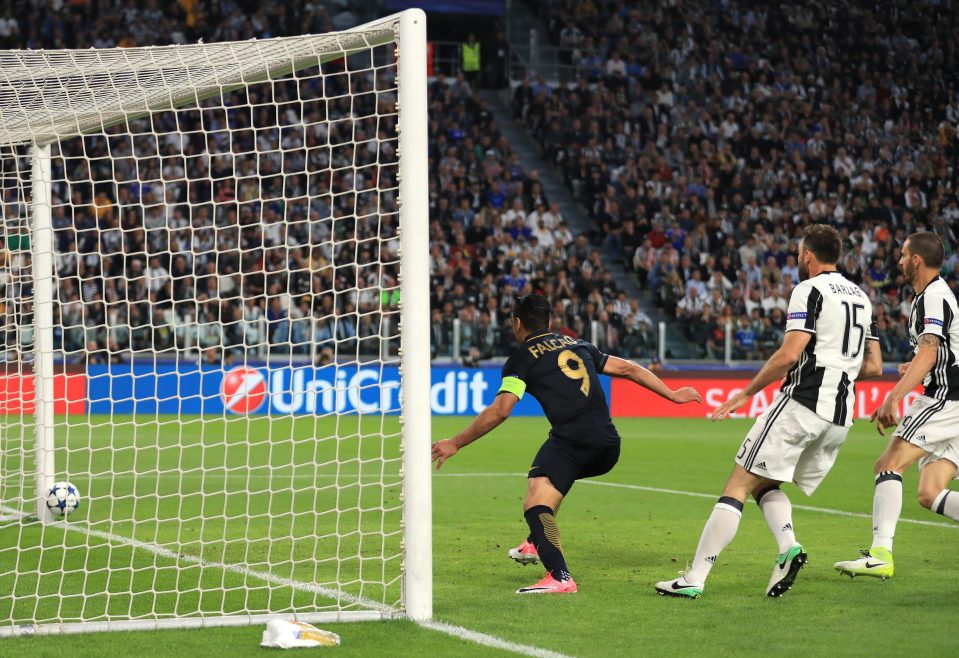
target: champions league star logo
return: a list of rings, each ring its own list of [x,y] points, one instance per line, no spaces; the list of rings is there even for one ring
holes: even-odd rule
[[[267,397],[267,386],[266,379],[260,371],[252,368],[240,366],[233,369],[225,374],[221,387],[220,396],[225,408],[232,413],[245,414],[256,412],[261,408]]]

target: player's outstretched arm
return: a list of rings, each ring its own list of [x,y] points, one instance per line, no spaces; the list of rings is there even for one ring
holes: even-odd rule
[[[771,356],[744,390],[733,396],[713,412],[712,421],[722,420],[741,407],[754,395],[770,384],[783,378],[789,370],[799,359],[811,339],[812,334],[799,330],[793,330],[786,333],[784,337],[782,346]]]
[[[883,371],[883,365],[880,345],[877,340],[866,340],[864,347],[865,352],[861,366],[857,377],[857,381],[870,379],[881,376]]]
[[[929,333],[920,335],[917,349],[913,360],[908,363],[904,373],[900,365],[901,377],[893,389],[886,397],[883,403],[870,417],[870,422],[876,421],[879,433],[884,435],[883,429],[897,425],[899,421],[898,408],[905,395],[916,388],[925,378],[935,365],[940,344],[942,339],[934,334]]]
[[[479,439],[497,427],[508,418],[519,398],[511,392],[501,392],[496,397],[491,405],[480,412],[468,427],[451,439],[437,441],[432,444],[432,460],[436,462],[438,470],[447,459],[457,453],[459,449]]]
[[[698,391],[691,387],[685,387],[674,390],[669,388],[664,382],[653,373],[647,369],[634,362],[613,356],[609,356],[603,369],[603,374],[621,378],[627,379],[675,403],[680,404],[691,402],[702,402],[702,398]]]

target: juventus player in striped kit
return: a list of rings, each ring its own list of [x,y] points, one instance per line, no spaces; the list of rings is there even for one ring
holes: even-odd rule
[[[959,492],[948,490],[948,483],[957,477],[959,462],[959,310],[955,296],[949,286],[939,275],[944,256],[944,246],[939,236],[929,232],[911,234],[904,244],[899,265],[915,291],[909,322],[910,339],[915,351],[911,362],[899,366],[900,380],[872,417],[881,433],[898,422],[897,410],[904,397],[920,384],[924,384],[924,394],[916,399],[894,432],[886,449],[875,464],[876,484],[873,509],[873,539],[871,548],[855,560],[838,562],[834,565],[840,573],[888,578],[895,572],[892,551],[895,528],[902,508],[902,473],[918,461],[920,465],[918,499],[923,506],[955,521],[959,521]]]
[[[785,376],[779,397],[757,420],[736,454],[734,469],[705,526],[690,569],[681,578],[657,583],[656,591],[662,595],[696,598],[702,594],[705,580],[722,550],[734,539],[747,496],[754,496],[778,545],[779,554],[766,589],[767,596],[778,597],[788,591],[808,556],[794,534],[790,501],[779,485],[790,480],[810,496],[831,468],[852,422],[855,380],[882,374],[881,356],[872,323],[872,306],[863,291],[836,271],[842,245],[836,229],[820,223],[806,228],[799,249],[799,269],[802,282],[794,289],[788,305],[786,331],[781,348],[774,353],[747,387],[713,412],[713,421],[720,420],[745,404],[751,396]]]

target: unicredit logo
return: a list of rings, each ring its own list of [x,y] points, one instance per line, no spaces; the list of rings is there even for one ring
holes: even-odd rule
[[[262,372],[256,369],[241,366],[234,368],[226,373],[223,379],[220,393],[224,406],[228,411],[239,414],[253,413],[260,409],[266,400],[267,394],[267,382]]]

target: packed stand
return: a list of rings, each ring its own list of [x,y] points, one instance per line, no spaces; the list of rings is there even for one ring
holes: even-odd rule
[[[888,361],[909,358],[906,310],[913,294],[898,271],[899,248],[909,233],[927,228],[941,234],[948,248],[943,274],[955,290],[959,276],[956,252],[959,98],[959,15],[937,3],[896,2],[879,5],[813,2],[783,12],[742,2],[716,3],[697,1],[662,7],[590,0],[538,0],[538,14],[550,17],[550,33],[569,80],[556,86],[537,78],[522,81],[513,91],[513,114],[527,125],[592,218],[592,239],[634,271],[640,283],[702,357],[722,358],[728,324],[732,329],[733,359],[762,359],[778,345],[784,326],[786,301],[799,278],[795,260],[798,234],[811,222],[829,222],[841,230],[847,250],[839,268],[868,292],[876,311],[883,353]]]
[[[61,140],[53,159],[53,215],[58,283],[55,299],[55,342],[69,360],[96,363],[129,361],[134,354],[195,355],[210,365],[280,354],[325,363],[335,358],[371,358],[396,351],[399,303],[395,199],[389,191],[396,183],[394,120],[382,106],[371,90],[391,87],[388,69],[377,75],[332,75],[308,93],[325,95],[328,114],[305,115],[297,105],[298,85],[278,83],[204,102],[199,109],[163,113],[81,139]],[[514,297],[538,289],[556,299],[555,328],[618,349],[621,344],[637,354],[655,343],[645,315],[616,288],[596,249],[572,233],[555,204],[545,197],[535,171],[526,171],[496,128],[490,113],[465,80],[439,77],[429,85],[430,129],[431,336],[434,356],[476,361],[504,354],[512,342],[508,319]],[[334,29],[329,13],[320,5],[264,6],[241,2],[158,3],[151,0],[136,7],[121,3],[15,3],[0,23],[0,42],[8,48],[82,48],[262,38]],[[32,343],[32,286],[27,248],[0,252],[5,348]],[[27,208],[7,182],[4,235],[26,234]],[[24,151],[5,160],[5,178],[28,180],[31,162]],[[353,153],[351,137],[367,144]],[[235,109],[249,103],[254,111]]]
[[[53,145],[51,193],[57,285],[54,295],[54,342],[70,362],[102,363],[130,360],[134,355],[197,358],[211,365],[281,354],[323,363],[396,353],[399,302],[395,87],[391,66],[370,67],[368,58],[324,66],[299,72],[296,80],[280,80],[202,102],[199,108],[157,113],[83,138],[63,138]],[[198,34],[221,39],[259,38],[333,29],[323,7],[255,9],[243,14],[244,2],[161,4],[150,1],[139,7],[84,2],[24,7],[19,24],[9,13],[0,28],[7,47],[107,47],[194,39]],[[20,148],[4,153],[4,250],[0,250],[4,353],[8,359],[30,351],[33,307],[24,183],[30,176],[29,152]],[[388,60],[385,46],[375,56]]]
[[[429,88],[430,118],[430,181],[432,313],[431,334],[434,356],[451,356],[455,348],[468,364],[506,353],[513,341],[509,318],[514,297],[540,291],[554,301],[553,328],[567,335],[586,338],[613,352],[625,342],[635,354],[650,350],[655,342],[646,317],[616,286],[603,263],[599,250],[589,244],[586,235],[574,235],[556,203],[546,197],[536,170],[527,171],[497,127],[488,107],[474,93],[462,75],[453,81],[439,74]],[[614,329],[613,319],[624,331]]]

